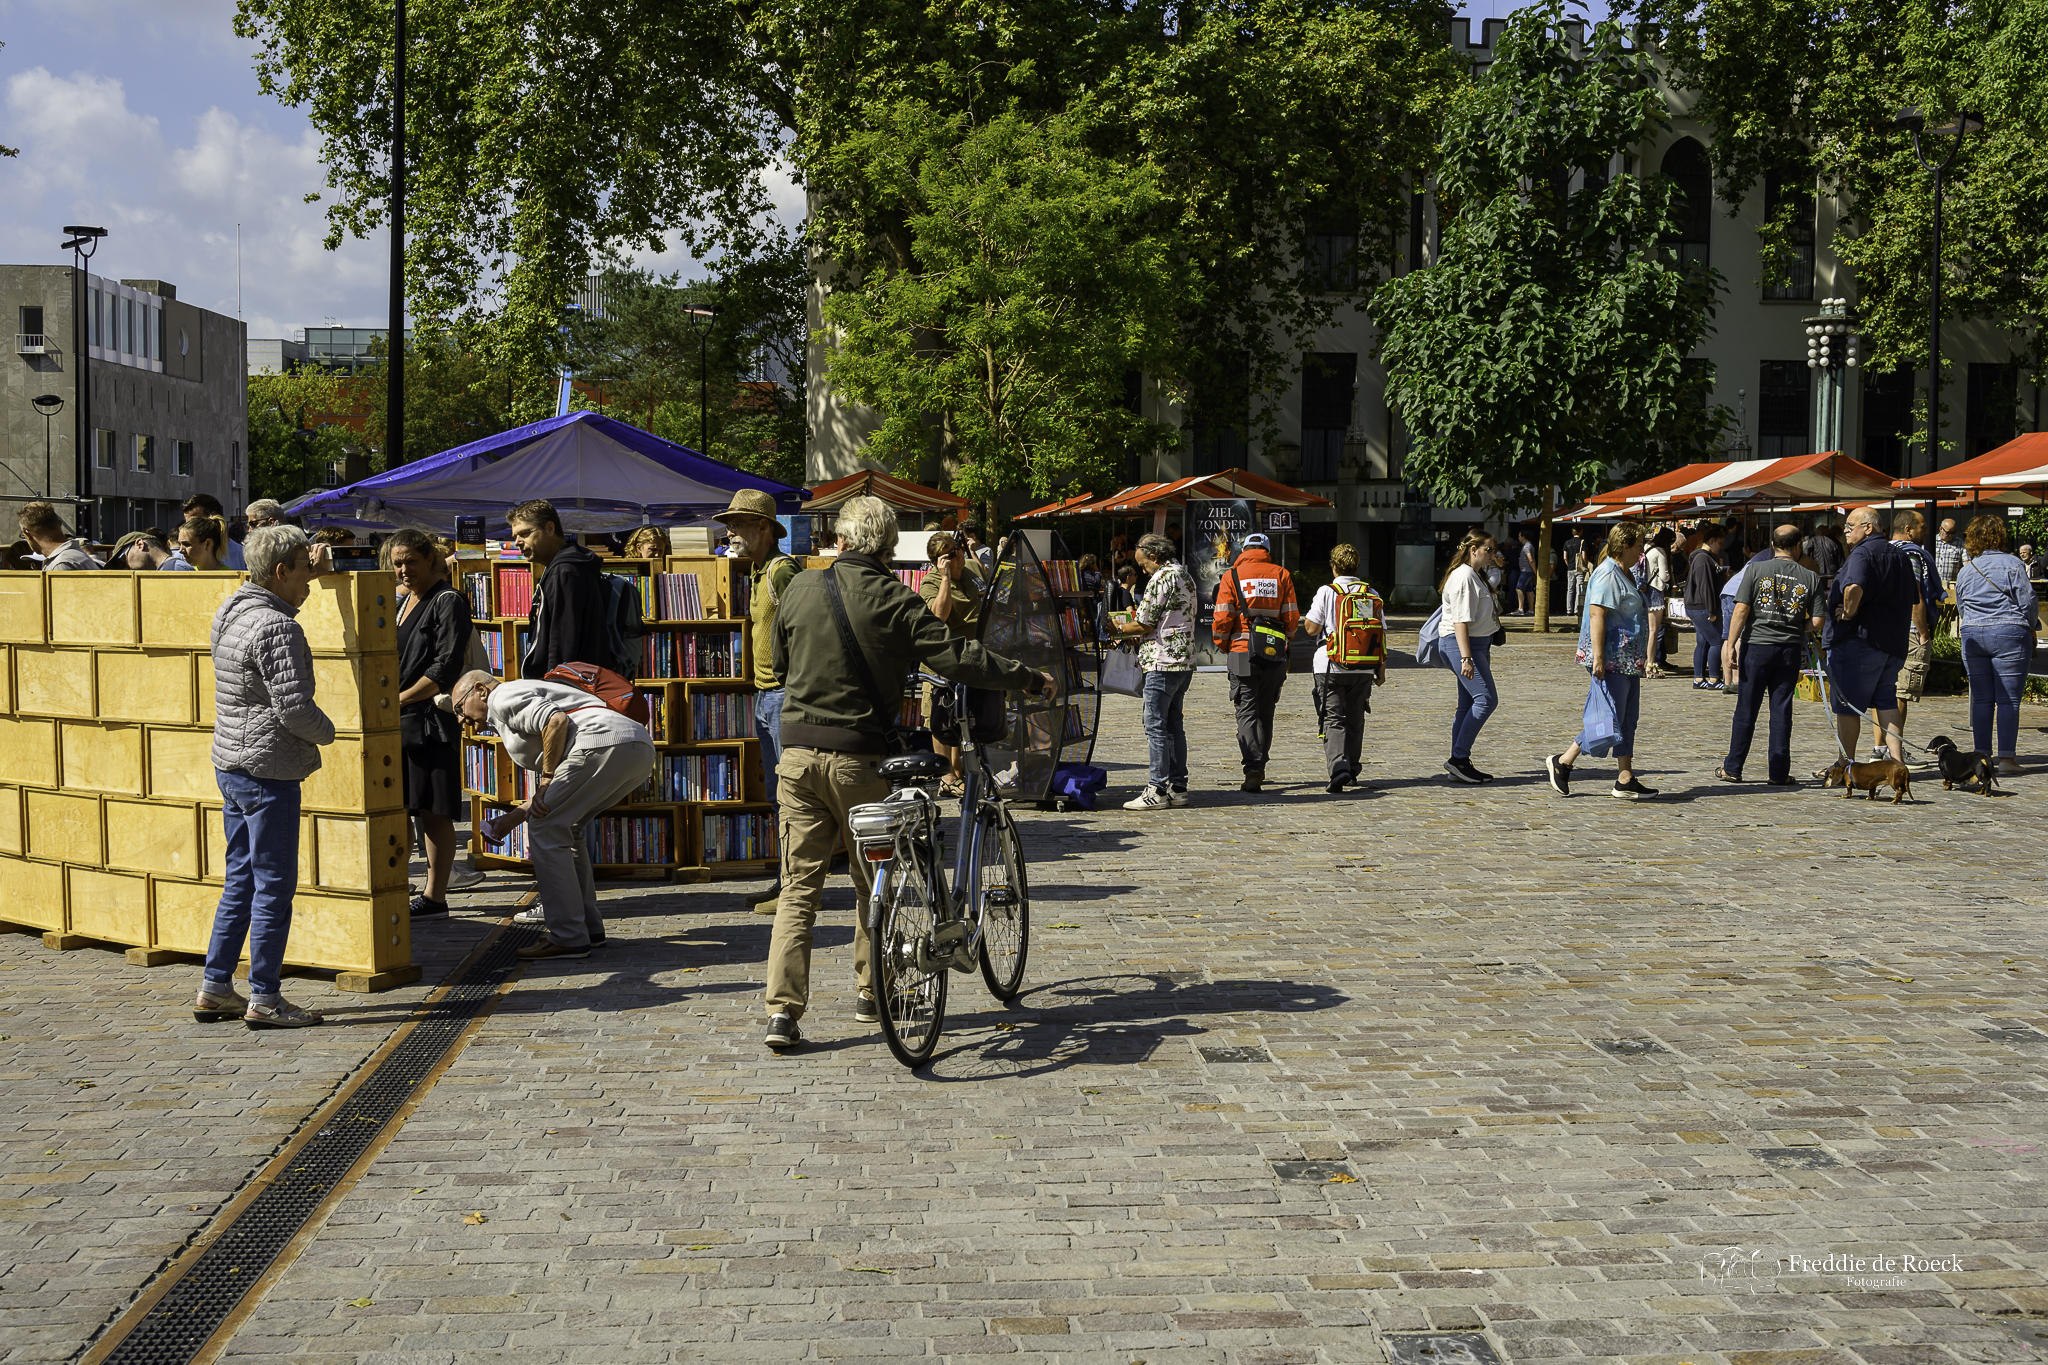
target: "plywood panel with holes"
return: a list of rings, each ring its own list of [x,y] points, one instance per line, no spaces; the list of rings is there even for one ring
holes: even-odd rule
[[[105,802],[107,863],[111,867],[183,878],[197,878],[203,875],[200,853],[197,807],[192,805],[110,799]]]
[[[22,791],[18,786],[0,785],[0,854],[20,856],[26,852]]]
[[[99,718],[106,720],[191,725],[198,719],[192,651],[145,650],[98,650],[93,652]]]
[[[213,734],[211,729],[178,729],[152,726],[147,729],[147,796],[186,800],[218,800],[220,794],[211,757]]]
[[[21,714],[91,719],[95,714],[92,657],[89,650],[42,647],[17,647],[12,651],[17,712]]]
[[[140,642],[137,581],[142,575],[131,572],[71,573],[52,574],[48,580],[50,637],[52,643],[94,645],[133,645]]]
[[[368,965],[380,969],[408,964],[411,958],[407,896],[404,892],[387,892],[372,896],[345,896],[330,894],[297,895],[285,955],[288,964],[340,969]]]
[[[146,877],[73,866],[66,868],[68,909],[66,926],[69,932],[104,941],[146,947],[151,941],[148,886]]]
[[[338,736],[333,744],[321,748],[322,766],[302,783],[302,805],[309,810],[345,813],[378,813],[404,809],[399,736],[395,730]]]
[[[34,789],[26,791],[25,806],[28,838],[27,855],[40,859],[77,863],[96,867],[104,864],[103,829],[100,799],[96,796],[61,793]]]
[[[0,922],[47,930],[62,930],[64,926],[64,869],[60,865],[27,861],[10,855],[0,855],[0,886],[6,886],[6,895],[0,898]]]
[[[409,882],[408,826],[404,814],[394,813],[367,817],[315,815],[314,820],[317,860],[316,882],[321,887],[340,891],[365,892],[405,889]]]
[[[313,650],[320,652],[372,654],[396,651],[396,586],[394,576],[386,571],[321,576],[313,580],[307,600],[300,608],[297,618]]]
[[[56,722],[44,719],[0,717],[0,774],[28,785],[38,783],[55,785],[57,770]]]
[[[193,574],[156,572],[138,574],[141,643],[145,645],[200,650],[209,648],[212,622],[221,604],[234,594],[245,580],[244,574]]]
[[[221,886],[152,878],[151,883],[154,935],[152,946],[191,953],[205,953],[210,943],[211,931],[221,894]]]
[[[135,725],[69,721],[59,723],[60,772],[59,785],[74,790],[139,795],[145,792],[145,769],[143,747],[143,727]]]
[[[0,641],[38,644],[47,642],[46,595],[48,575],[39,571],[0,571]]]
[[[341,732],[357,732],[397,729],[398,723],[398,657],[394,652],[356,657],[316,656],[313,662],[316,703]]]
[[[223,808],[217,804],[201,807],[204,866],[203,877],[216,883],[224,878],[226,867],[226,846]],[[302,813],[300,820],[296,886],[301,889],[313,889],[316,871],[314,816]]]

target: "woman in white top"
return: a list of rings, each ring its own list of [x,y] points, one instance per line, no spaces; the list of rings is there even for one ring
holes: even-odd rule
[[[1649,626],[1648,662],[1646,676],[1653,679],[1673,676],[1658,663],[1663,656],[1663,635],[1667,627],[1668,610],[1665,599],[1673,585],[1672,563],[1669,551],[1677,538],[1669,527],[1660,527],[1651,538],[1647,552],[1641,556],[1646,565],[1646,572],[1638,578],[1644,587]]]
[[[1490,650],[1500,626],[1495,597],[1482,573],[1494,560],[1494,538],[1480,529],[1470,530],[1453,553],[1449,570],[1441,586],[1442,614],[1440,657],[1457,675],[1459,694],[1453,723],[1451,755],[1443,767],[1456,781],[1477,784],[1492,778],[1474,767],[1469,756],[1478,732],[1498,707],[1498,694],[1490,668]]]

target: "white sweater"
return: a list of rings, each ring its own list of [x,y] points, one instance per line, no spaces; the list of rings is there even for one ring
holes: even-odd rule
[[[1467,623],[1473,638],[1482,639],[1492,636],[1500,627],[1493,593],[1471,565],[1461,565],[1449,575],[1442,590],[1442,637],[1454,637],[1456,623]]]

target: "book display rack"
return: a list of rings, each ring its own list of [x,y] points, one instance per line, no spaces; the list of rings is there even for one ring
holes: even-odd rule
[[[1055,531],[1012,535],[994,572],[982,612],[981,642],[991,650],[1052,674],[1059,685],[1052,698],[1006,693],[1009,725],[1005,739],[989,746],[991,762],[1007,796],[1020,800],[1048,802],[1056,770],[1090,761],[1099,719],[1101,647],[1095,627],[1092,602],[1081,590],[1078,566]]]

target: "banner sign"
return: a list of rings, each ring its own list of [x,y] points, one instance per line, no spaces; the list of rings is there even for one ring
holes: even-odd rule
[[[1200,593],[1200,607],[1205,613],[1213,610],[1219,582],[1225,577],[1241,550],[1244,538],[1253,532],[1256,524],[1252,501],[1245,499],[1190,500],[1186,504],[1186,554]]]

